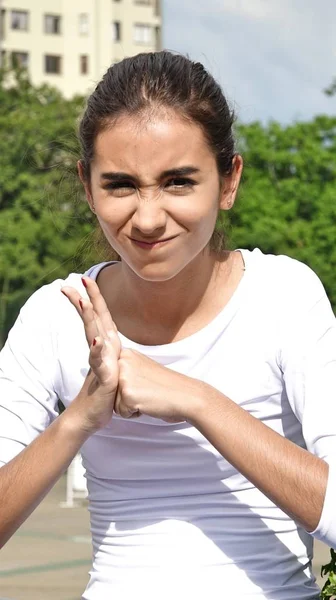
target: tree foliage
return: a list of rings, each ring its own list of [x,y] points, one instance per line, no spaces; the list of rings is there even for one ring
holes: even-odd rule
[[[328,575],[328,577],[322,589],[320,596],[321,600],[333,599],[336,598],[336,552],[334,549],[330,549],[330,562],[327,564],[322,566],[321,571],[321,577]]]
[[[336,78],[334,78],[330,85],[324,90],[324,93],[328,96],[334,96],[336,93]]]
[[[77,120],[83,105],[83,99],[78,97],[70,101],[63,99],[58,91],[46,86],[35,88],[30,84],[25,73],[19,70],[12,72],[2,70],[0,74],[0,290],[0,333],[3,338],[25,299],[38,287],[74,269],[76,251],[93,229],[86,203],[81,201],[81,194],[76,175],[76,159],[80,156],[75,129]]]
[[[336,188],[336,117],[319,116],[310,122],[283,126],[275,122],[264,126],[259,123],[238,126],[237,131],[240,150],[244,156],[245,168],[240,195],[231,216],[232,242],[234,246],[251,248],[258,247],[264,252],[279,254],[286,254],[304,262],[313,268],[322,279],[334,308],[336,307],[336,204],[335,200]]]

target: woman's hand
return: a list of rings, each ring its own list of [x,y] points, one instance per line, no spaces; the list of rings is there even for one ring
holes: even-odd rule
[[[125,418],[133,418],[143,414],[170,422],[190,421],[201,405],[205,394],[206,384],[200,381],[175,372],[136,351],[122,348],[119,360],[119,385],[114,409],[116,413]]]
[[[75,307],[83,322],[87,341],[90,349],[89,360],[90,370],[86,378],[82,389],[68,409],[80,420],[80,425],[85,431],[92,433],[107,425],[112,416],[118,384],[119,372],[118,361],[121,347],[116,327],[110,313],[95,281],[87,277],[81,279],[90,299],[83,298],[76,289],[69,287],[63,287],[61,291]]]

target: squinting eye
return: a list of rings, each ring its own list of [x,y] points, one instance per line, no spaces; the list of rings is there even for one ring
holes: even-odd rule
[[[135,189],[135,185],[131,182],[123,181],[119,182],[112,182],[103,187],[107,190],[110,190],[115,193],[115,195],[121,196],[130,194]]]
[[[113,189],[130,188],[134,188],[134,184],[130,182],[126,182],[126,181],[124,182],[112,182],[106,185],[106,188],[109,189]]]
[[[183,190],[187,188],[190,188],[195,185],[196,182],[190,179],[184,178],[176,178],[171,180],[166,184],[167,186],[176,190]]]

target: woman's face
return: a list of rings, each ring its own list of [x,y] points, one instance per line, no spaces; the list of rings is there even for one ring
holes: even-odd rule
[[[219,177],[215,158],[207,143],[200,127],[181,118],[173,113],[157,114],[147,119],[131,116],[122,117],[112,126],[99,134],[96,139],[94,158],[91,165],[91,184],[84,183],[88,200],[109,243],[133,271],[141,278],[151,281],[163,281],[174,277],[199,255],[209,242],[214,229],[219,208],[226,209],[233,204],[241,173],[242,159],[236,156],[232,175],[223,181]]]

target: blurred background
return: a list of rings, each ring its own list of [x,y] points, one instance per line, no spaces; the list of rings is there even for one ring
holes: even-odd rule
[[[178,0],[0,0],[0,349],[23,303],[34,290],[57,278],[64,278],[72,271],[83,271],[94,263],[106,259],[96,241],[93,218],[86,205],[76,174],[76,162],[80,156],[75,130],[87,95],[91,92],[109,65],[131,55],[163,48],[184,53],[203,63],[220,82],[236,117],[237,148],[244,156],[245,170],[239,199],[229,217],[221,220],[231,247],[260,248],[265,252],[288,254],[309,264],[322,279],[334,309],[336,305],[336,115],[336,31],[336,2],[330,0]],[[42,505],[2,551],[0,567],[0,597],[16,600],[43,599],[78,600],[86,582],[91,557],[86,500],[72,500],[72,493],[77,485],[78,496],[85,496],[80,468],[70,481],[65,475]],[[315,569],[328,559],[328,549],[318,545]]]

